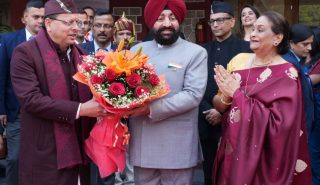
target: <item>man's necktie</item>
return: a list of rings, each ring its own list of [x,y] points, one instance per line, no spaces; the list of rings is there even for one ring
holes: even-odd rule
[[[31,36],[27,39],[30,40],[36,37],[32,35],[33,36]]]
[[[100,48],[97,50],[101,50],[108,51],[108,49],[106,48]]]

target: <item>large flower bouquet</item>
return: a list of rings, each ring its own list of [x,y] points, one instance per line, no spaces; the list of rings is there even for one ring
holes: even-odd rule
[[[96,100],[109,112],[114,113],[99,120],[90,133],[89,137],[85,142],[85,149],[87,154],[99,168],[101,177],[105,177],[119,170],[123,171],[125,164],[125,146],[128,142],[129,136],[127,126],[121,122],[121,119],[126,112],[147,102],[161,97],[169,93],[169,89],[163,77],[157,75],[152,65],[148,64],[148,57],[142,53],[141,47],[136,54],[128,50],[123,50],[123,40],[116,51],[108,52],[100,49],[95,55],[83,56],[83,60],[82,64],[78,66],[78,73],[74,74],[74,79],[89,86]]]

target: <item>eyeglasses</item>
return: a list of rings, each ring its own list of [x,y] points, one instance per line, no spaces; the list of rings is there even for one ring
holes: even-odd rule
[[[230,17],[221,17],[223,18],[211,19],[208,21],[208,25],[211,25],[209,26],[214,25],[215,21],[218,25],[224,24],[223,23],[227,20],[233,19]]]
[[[79,27],[83,27],[84,22],[83,24],[83,22],[78,20],[74,20],[66,21],[54,18],[50,18],[50,19],[62,22],[64,24],[67,26],[71,27],[71,26],[75,24]]]
[[[93,26],[99,29],[103,28],[104,29],[108,29],[109,30],[113,28],[115,26],[108,24],[102,24],[96,23],[98,24],[94,24]]]

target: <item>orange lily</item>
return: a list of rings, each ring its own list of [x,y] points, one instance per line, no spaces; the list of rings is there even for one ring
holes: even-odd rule
[[[135,54],[128,50],[118,50],[122,47],[119,43],[119,48],[115,51],[110,53],[102,50],[99,50],[96,55],[98,56],[101,55],[105,57],[102,61],[106,66],[114,71],[118,75],[125,73],[127,77],[128,76],[131,75],[132,71],[138,69],[140,69],[143,65],[147,63],[148,59],[148,57],[147,56],[142,54],[140,48],[136,54]]]

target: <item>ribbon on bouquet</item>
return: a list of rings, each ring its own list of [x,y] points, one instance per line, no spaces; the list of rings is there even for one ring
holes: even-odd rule
[[[102,178],[106,177],[119,170],[123,171],[125,167],[126,160],[125,155],[125,145],[128,141],[128,130],[127,125],[121,123],[121,117],[118,115],[108,116],[103,118],[96,123],[94,127],[90,133],[90,136],[86,139],[85,144],[85,150],[87,154],[98,167],[99,169],[100,175]]]

